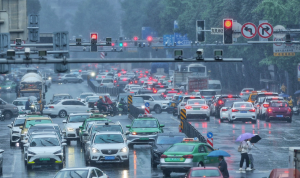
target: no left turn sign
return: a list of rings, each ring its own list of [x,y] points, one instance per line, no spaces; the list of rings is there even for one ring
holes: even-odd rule
[[[242,26],[241,31],[242,35],[246,38],[250,39],[254,37],[255,37],[256,33],[257,33],[257,29],[255,25],[252,23],[246,23]]]
[[[273,32],[273,28],[271,24],[267,23],[263,23],[259,25],[258,29],[258,33],[260,37],[264,38],[268,38],[272,36]]]

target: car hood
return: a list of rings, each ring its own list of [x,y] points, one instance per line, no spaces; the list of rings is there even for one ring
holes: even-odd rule
[[[60,146],[49,146],[45,147],[29,147],[28,150],[29,151],[36,153],[53,153],[62,149]]]
[[[158,128],[133,128],[132,127],[131,132],[160,132],[160,129]]]
[[[21,128],[20,130],[19,126],[15,127],[14,128],[13,126],[12,131],[16,131],[21,132]]]
[[[1,88],[4,88],[11,87],[11,85],[0,85]]]
[[[93,144],[92,146],[93,148],[97,148],[98,150],[107,149],[117,149],[119,150],[125,147],[127,147],[127,145],[124,141],[124,143],[118,143],[102,144]]]
[[[64,126],[67,128],[76,128],[74,129],[79,128],[79,126],[82,126],[82,122],[77,122],[75,123],[68,123]]]
[[[171,146],[173,145],[156,145],[156,150],[161,153],[163,153]]]

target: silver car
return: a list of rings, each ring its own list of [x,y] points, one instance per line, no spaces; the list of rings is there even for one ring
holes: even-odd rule
[[[205,120],[210,120],[210,113],[209,106],[207,104],[205,99],[191,99],[187,100],[185,108],[186,110],[186,119],[193,117],[202,118],[207,119]]]
[[[253,123],[256,123],[256,114],[255,109],[251,102],[234,102],[233,106],[230,108],[228,113],[229,115],[228,117],[229,123],[233,123],[233,121],[241,121],[245,122],[250,121]]]
[[[83,168],[65,168],[61,170],[56,174],[54,178],[63,178],[68,177],[73,178],[71,177],[90,178],[108,178],[108,177],[103,171],[98,168],[94,167],[85,167]]]
[[[18,127],[23,126],[24,126],[25,121],[26,119],[26,115],[20,115],[16,118],[15,118],[14,122],[10,123],[12,124],[7,125],[10,129],[10,146],[13,146],[20,141],[21,135],[21,129]]]

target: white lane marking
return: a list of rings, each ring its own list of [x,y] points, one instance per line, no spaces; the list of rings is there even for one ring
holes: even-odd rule
[[[6,178],[10,177],[9,178],[13,177],[12,174],[3,174],[3,176],[1,177],[5,178],[8,177]]]
[[[15,165],[16,159],[16,154],[14,154],[13,164],[11,165]],[[15,166],[11,166],[11,172],[13,173],[15,169]]]

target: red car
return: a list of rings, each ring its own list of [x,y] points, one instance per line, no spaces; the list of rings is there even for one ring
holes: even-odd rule
[[[190,168],[190,169],[186,175],[185,174],[185,178],[201,178],[205,177],[210,178],[223,178],[223,177],[220,171],[217,167],[192,167],[194,168]]]
[[[266,120],[264,121],[269,122],[271,120],[281,120],[286,121],[290,123],[292,122],[292,111],[290,107],[289,107],[287,102],[277,101],[271,101],[269,106],[266,112]]]
[[[270,174],[269,177],[270,178],[300,178],[300,173],[297,169],[289,168],[281,168],[279,169],[273,169]]]

